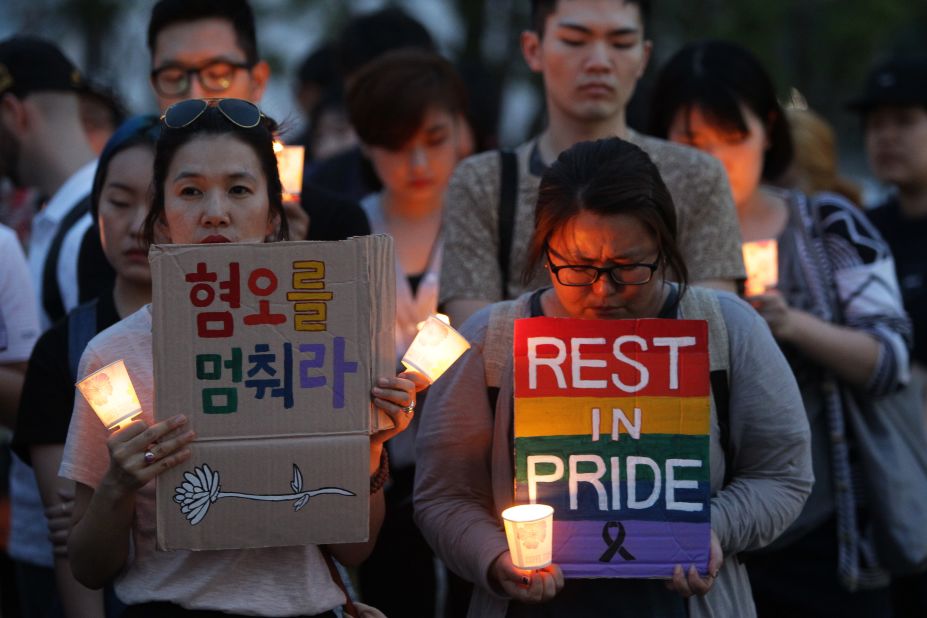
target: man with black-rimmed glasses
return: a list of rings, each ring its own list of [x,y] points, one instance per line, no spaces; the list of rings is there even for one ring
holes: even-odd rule
[[[239,98],[259,105],[270,76],[270,66],[259,56],[254,15],[247,0],[160,0],[152,9],[147,38],[151,57],[150,81],[161,111],[180,100],[200,98]],[[286,201],[285,207],[292,240],[338,240],[371,233],[366,217],[356,202],[344,200],[311,184],[305,183],[299,201]]]
[[[161,110],[181,100],[195,98],[238,98],[256,102],[261,99],[270,75],[269,65],[258,57],[254,17],[250,6],[243,0],[162,0],[153,7],[148,30],[148,46],[151,53],[151,83]]]

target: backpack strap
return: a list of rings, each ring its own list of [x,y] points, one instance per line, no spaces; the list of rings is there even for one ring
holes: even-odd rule
[[[82,304],[105,294],[111,294],[115,281],[115,271],[110,264],[103,251],[100,235],[100,229],[95,221],[85,232],[81,244],[77,264],[78,304]]]
[[[501,183],[498,216],[498,264],[501,276],[501,299],[508,299],[509,269],[511,258],[518,190],[518,160],[515,152],[510,150],[500,150],[501,170]]]
[[[78,378],[78,369],[81,356],[88,343],[97,333],[97,299],[93,299],[77,307],[68,314],[68,361],[72,379],[75,383]]]
[[[360,614],[352,599],[343,579],[335,563],[329,547],[322,544],[319,549],[325,561],[332,580],[341,590],[345,597],[345,602],[342,609],[343,615],[352,618],[359,618]]]
[[[711,402],[719,428],[719,439],[725,454],[724,486],[728,484],[732,478],[733,466],[730,432],[729,381],[730,359],[729,337],[719,301],[715,293],[708,289],[695,287],[688,287],[680,302],[681,317],[688,319],[707,320],[709,329],[710,382],[712,395]]]
[[[90,196],[89,195],[72,207],[59,224],[48,250],[43,267],[42,290],[42,305],[51,322],[53,323],[67,315],[57,280],[57,267],[62,246],[66,235],[82,216],[89,211]]]
[[[491,409],[495,414],[496,405],[504,371],[508,360],[512,355],[514,336],[514,320],[527,315],[527,306],[530,301],[530,293],[526,293],[517,299],[495,303],[490,308],[490,314],[483,351],[485,379],[487,387],[487,394]]]

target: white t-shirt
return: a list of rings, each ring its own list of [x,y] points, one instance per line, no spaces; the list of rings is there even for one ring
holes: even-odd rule
[[[53,564],[52,546],[48,539],[48,529],[41,498],[33,470],[14,454],[11,462],[10,481],[11,527],[9,553],[16,560],[50,568]],[[28,265],[35,312],[42,333],[53,325],[42,304],[43,278],[46,258],[54,238],[63,219],[74,206],[91,192],[96,166],[96,160],[86,164],[71,176],[48,201],[44,208],[33,216],[28,251]],[[79,297],[77,268],[81,243],[92,222],[90,215],[86,212],[70,229],[63,239],[56,269],[56,279],[65,311],[69,311],[77,305]]]
[[[248,615],[269,616],[286,616],[321,613],[342,605],[345,600],[340,588],[332,580],[323,557],[316,546],[206,551],[156,551],[155,484],[153,479],[137,493],[135,504],[135,524],[132,529],[132,551],[125,568],[117,577],[114,587],[120,600],[129,605],[153,601],[169,601],[190,609],[209,609]],[[147,423],[153,424],[153,399],[152,318],[150,304],[100,333],[88,345],[81,359],[79,375],[84,376],[113,361],[123,359],[132,378]],[[107,445],[108,433],[84,399],[77,396],[59,475],[95,489],[110,466]]]
[[[54,238],[63,219],[74,206],[90,194],[97,163],[95,160],[85,165],[69,178],[49,200],[45,207],[34,216],[31,228],[28,262],[40,314],[40,322],[43,332],[51,326],[51,322],[42,305],[43,278],[46,258]],[[92,223],[92,217],[87,213],[75,222],[63,239],[56,268],[57,282],[65,312],[71,311],[78,303],[79,297],[77,270],[79,251],[85,234]]]
[[[3,332],[0,336],[0,363],[26,362],[39,335],[39,326],[35,295],[31,291],[32,285],[25,256],[15,232],[6,226],[0,224],[0,301],[0,318]]]
[[[397,365],[411,344],[418,332],[418,325],[437,311],[440,275],[444,243],[439,231],[439,236],[435,239],[425,271],[421,276],[417,291],[413,292],[409,279],[409,273],[405,272],[398,257],[395,261],[396,283],[396,310],[395,337]],[[392,438],[387,444],[391,466],[395,469],[406,468],[413,465],[415,460],[415,437],[417,433],[420,416],[416,416],[407,430]],[[367,216],[373,234],[390,234],[383,212],[379,193],[374,193],[364,197],[360,204]]]
[[[27,261],[16,235],[10,228],[0,225],[0,319],[3,333],[0,339],[0,363],[26,362],[40,333],[36,298],[33,292]],[[11,528],[8,551],[14,559],[36,565],[50,567],[52,563],[52,547],[47,538],[48,531],[33,471],[14,455],[12,459],[10,475],[11,513]]]
[[[401,359],[418,332],[418,324],[437,311],[439,282],[443,250],[443,239],[439,236],[435,241],[429,260],[417,289],[414,293],[408,279],[409,273],[405,272],[397,257],[396,262],[396,317],[395,334],[397,361]],[[390,234],[381,207],[380,194],[370,194],[361,200],[361,206],[367,215],[372,234]]]

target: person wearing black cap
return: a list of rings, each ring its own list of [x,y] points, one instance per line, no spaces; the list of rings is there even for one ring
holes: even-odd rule
[[[28,253],[30,268],[40,303],[40,321],[43,331],[81,301],[94,297],[112,282],[112,272],[102,256],[98,240],[95,248],[85,241],[96,239],[96,234],[86,234],[92,220],[87,213],[89,195],[96,162],[80,118],[78,93],[82,90],[84,81],[79,71],[54,44],[35,37],[16,36],[0,43],[0,176],[7,176],[17,185],[35,187],[48,199],[33,220]]]
[[[912,364],[913,379],[918,380],[923,388],[925,415],[927,420],[927,250],[924,243],[927,238],[927,57],[895,57],[876,67],[870,72],[861,95],[850,103],[850,108],[861,114],[867,155],[872,172],[878,180],[892,187],[893,191],[882,203],[867,212],[869,218],[885,239],[893,252],[897,276],[905,309],[910,316],[914,329]],[[927,616],[927,574],[893,581],[893,594],[896,614],[900,616]]]
[[[112,281],[112,269],[104,259],[96,231],[90,233],[92,222],[88,212],[88,202],[95,166],[95,154],[88,143],[79,114],[78,92],[84,83],[81,74],[54,44],[35,37],[17,36],[0,41],[0,176],[7,176],[17,185],[34,187],[48,200],[33,219],[28,258],[31,281],[37,297],[40,327],[44,330],[81,301],[97,296]],[[10,478],[11,530],[9,553],[16,562],[23,616],[35,615],[55,599],[51,544],[47,540],[48,529],[34,475],[31,469],[14,456]]]

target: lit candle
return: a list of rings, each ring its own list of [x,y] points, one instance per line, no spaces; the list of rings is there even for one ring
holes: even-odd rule
[[[436,313],[432,315],[445,324],[450,326],[450,321],[449,316],[441,313]],[[421,331],[424,327],[427,321],[427,319],[417,323],[416,327],[417,331]]]
[[[470,346],[466,339],[448,324],[432,314],[422,325],[418,333],[406,352],[401,362],[408,369],[417,371],[425,375],[431,383],[437,380]]]
[[[273,145],[277,160],[279,174],[284,194],[292,195],[299,195],[301,192],[304,163],[305,150],[303,146],[289,145],[284,145],[276,140]]]
[[[745,296],[752,296],[765,293],[768,288],[775,287],[778,282],[778,248],[776,239],[769,239],[743,243],[743,257],[747,276],[745,290]]]
[[[521,569],[542,569],[552,562],[552,535],[553,507],[541,504],[524,504],[511,507],[503,511],[502,515],[508,544],[514,566]]]
[[[94,410],[107,429],[113,429],[141,412],[141,407],[123,360],[120,359],[103,367],[79,381],[76,385],[80,392]]]

